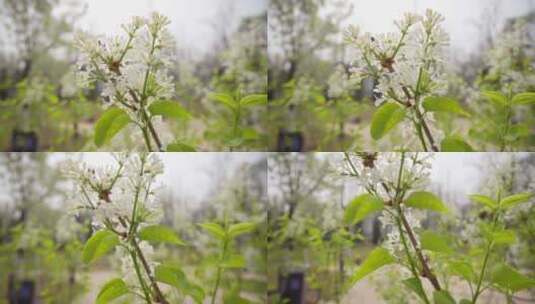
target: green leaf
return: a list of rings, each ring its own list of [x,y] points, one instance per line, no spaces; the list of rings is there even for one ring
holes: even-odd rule
[[[471,300],[467,299],[461,299],[459,303],[460,304],[473,304]]]
[[[420,237],[421,244],[423,249],[431,251],[449,254],[453,253],[455,251],[448,245],[451,241],[447,238],[440,234],[428,230],[423,232]]]
[[[201,304],[205,297],[203,289],[195,284],[188,281],[183,271],[179,267],[172,265],[161,264],[156,267],[155,272],[155,277],[156,281],[175,287],[183,293],[189,296],[194,299],[196,303]]]
[[[441,291],[436,291],[433,293],[434,303],[437,304],[453,304],[457,303],[455,301],[448,291],[444,290],[439,290]]]
[[[224,268],[244,268],[246,264],[245,258],[241,255],[235,254],[233,254],[228,256],[221,262],[220,266]]]
[[[99,258],[104,255],[115,247],[120,242],[117,236],[112,232],[108,230],[100,230],[93,235],[85,244],[82,253],[82,259],[84,263],[89,263]]]
[[[500,201],[500,206],[504,208],[510,208],[522,203],[527,202],[531,199],[533,195],[532,193],[529,193],[525,192],[527,193],[522,193],[516,194],[506,197]]]
[[[156,281],[170,285],[178,288],[182,283],[185,278],[185,275],[181,269],[177,267],[161,264],[155,268],[155,277]]]
[[[129,290],[126,284],[122,279],[117,278],[106,282],[102,288],[101,288],[99,292],[96,300],[96,304],[103,304],[108,303],[113,300],[123,295],[128,294]]]
[[[462,261],[450,261],[449,264],[449,268],[450,270],[453,274],[461,277],[468,281],[472,282],[476,280],[476,277],[474,271],[472,267],[469,263]]]
[[[420,192],[413,192],[406,200],[404,205],[415,208],[422,209],[430,210],[444,213],[449,211],[444,204],[438,197],[433,194],[429,192],[422,191]]]
[[[245,106],[266,105],[268,101],[268,98],[266,94],[256,94],[252,95],[249,95],[245,97],[240,100],[240,105]]]
[[[513,230],[505,229],[504,230],[496,231],[492,233],[492,239],[494,240],[495,244],[504,245],[510,245],[516,242],[517,238],[515,233]]]
[[[402,283],[415,293],[424,301],[428,298],[427,297],[423,288],[420,282],[417,278],[413,277],[402,281]]]
[[[444,152],[473,152],[473,148],[460,137],[458,136],[452,135],[454,136],[449,136],[443,139],[441,143],[441,151]]]
[[[496,268],[496,269],[492,274],[491,279],[492,283],[496,284],[502,288],[508,290],[515,292],[524,289],[535,287],[535,280],[524,275],[507,265],[503,264]]]
[[[251,222],[244,222],[242,223],[234,224],[229,227],[228,235],[232,238],[245,233],[248,233],[254,230],[256,226],[256,224]]]
[[[495,105],[503,107],[507,106],[508,101],[506,95],[505,97],[502,93],[495,91],[483,91],[482,94],[485,97],[495,104]]]
[[[166,151],[169,152],[196,152],[196,149],[193,147],[183,143],[177,142],[167,145]]]
[[[522,105],[535,104],[535,93],[531,92],[527,92],[529,93],[522,93],[518,94],[513,97],[512,102],[515,105]]]
[[[495,209],[498,205],[499,204],[489,197],[484,195],[475,194],[469,196],[470,200],[474,201],[474,202],[482,204],[490,208],[491,209]]]
[[[227,145],[229,147],[239,147],[244,142],[244,138],[242,137],[235,137],[227,140],[225,140],[225,145]]]
[[[216,223],[202,223],[197,225],[199,225],[199,226],[211,234],[215,237],[222,240],[226,238],[227,234],[224,228],[220,225]]]
[[[456,100],[450,98],[444,97],[431,96],[424,99],[422,105],[425,110],[431,112],[446,112],[463,115],[468,117],[471,115],[461,107]]]
[[[377,247],[370,253],[366,259],[353,275],[351,279],[351,283],[354,284],[360,280],[367,275],[386,265],[391,264],[395,262],[395,258],[385,249],[381,247]]]
[[[153,225],[142,228],[139,232],[139,238],[143,240],[157,242],[161,242],[179,245],[186,245],[179,237],[174,230],[165,226],[157,225]]]
[[[171,118],[187,120],[191,117],[190,113],[180,105],[180,103],[173,101],[156,101],[149,106],[148,109],[152,116],[156,116],[160,115],[167,118]]]
[[[401,106],[396,103],[392,102],[388,102],[379,107],[378,110],[373,115],[370,129],[372,138],[376,140],[380,139],[384,136],[403,120],[405,116],[406,110]]]
[[[381,200],[374,196],[370,194],[363,194],[358,196],[351,201],[346,208],[344,212],[344,223],[347,225],[353,225],[358,223],[371,213],[379,211],[383,209],[384,204]]]
[[[216,101],[222,104],[228,108],[233,111],[236,111],[238,106],[236,101],[235,100],[231,95],[223,93],[210,93],[209,95],[208,93],[208,98],[214,101]]]
[[[105,111],[96,123],[95,126],[95,130],[94,141],[96,146],[100,147],[104,144],[110,140],[131,121],[128,115],[121,109],[114,107],[112,107]]]
[[[183,292],[188,295],[198,304],[202,304],[204,300],[205,296],[205,294],[204,289],[200,286],[199,285],[188,282],[188,283],[185,287]]]

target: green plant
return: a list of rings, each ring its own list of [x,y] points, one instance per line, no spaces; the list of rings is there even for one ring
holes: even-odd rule
[[[471,131],[471,135],[495,147],[500,151],[513,151],[524,145],[531,140],[532,136],[530,132],[530,122],[525,115],[523,119],[519,119],[520,110],[527,110],[527,106],[535,104],[535,93],[526,92],[512,95],[512,91],[505,95],[497,91],[485,91],[481,93],[487,101],[489,101],[488,105],[481,110],[477,121]]]
[[[482,195],[471,195],[470,199],[481,206],[487,216],[479,225],[479,238],[471,240],[470,245],[453,241],[453,237],[430,230],[423,230],[416,215],[420,210],[448,215],[450,212],[441,199],[431,192],[421,191],[422,183],[426,178],[428,166],[426,160],[417,154],[402,152],[398,154],[375,154],[363,153],[352,155],[346,153],[347,174],[355,177],[366,192],[352,201],[345,211],[345,217],[356,224],[375,212],[382,212],[381,220],[384,226],[393,228],[386,238],[384,247],[378,247],[372,251],[352,276],[353,284],[385,265],[396,264],[410,271],[411,276],[403,279],[403,284],[409,289],[424,303],[457,303],[448,288],[451,277],[459,277],[469,286],[471,294],[470,299],[461,299],[459,303],[477,303],[484,291],[491,289],[502,293],[509,302],[513,294],[519,290],[535,287],[535,279],[524,275],[507,263],[498,247],[511,245],[516,240],[515,231],[506,227],[504,223],[504,216],[513,208],[532,199],[533,193],[519,193],[501,198],[499,191],[496,199]],[[426,290],[423,280],[429,281],[432,290]]]
[[[125,154],[116,156],[116,167],[100,168],[95,169],[83,164],[71,162],[65,165],[65,174],[75,181],[80,194],[78,210],[89,211],[94,217],[95,232],[85,243],[82,253],[82,260],[89,264],[100,258],[115,248],[122,259],[123,278],[117,278],[109,281],[101,289],[97,298],[97,303],[104,303],[127,294],[135,295],[147,303],[171,303],[157,283],[160,282],[174,286],[186,295],[192,296],[197,302],[201,302],[203,297],[203,289],[188,281],[180,270],[172,265],[160,264],[153,260],[153,248],[149,243],[164,243],[181,246],[185,244],[173,230],[165,226],[157,225],[161,211],[154,200],[154,193],[152,189],[155,177],[163,172],[163,165],[155,154],[136,154],[131,156]]]
[[[249,222],[245,222],[229,225],[228,221],[222,227],[219,223],[210,222],[208,223],[203,223],[198,225],[218,241],[218,255],[215,264],[216,269],[215,282],[211,292],[211,303],[214,304],[218,296],[218,291],[226,270],[237,269],[241,269],[245,267],[245,259],[243,255],[236,253],[235,244],[234,245],[236,238],[243,234],[252,232],[255,228],[256,224]],[[225,302],[237,302],[241,300],[239,293],[233,293],[231,292],[227,295],[225,295]]]
[[[238,94],[235,96],[225,93],[210,93],[208,98],[221,104],[230,112],[230,116],[226,119],[225,124],[226,126],[223,132],[223,136],[218,133],[218,138],[223,138],[224,143],[231,151],[236,148],[238,148],[248,141],[253,141],[257,140],[258,135],[256,130],[246,127],[243,122],[247,110],[252,107],[255,106],[267,105],[267,95],[263,94],[259,94],[249,95],[242,97]]]

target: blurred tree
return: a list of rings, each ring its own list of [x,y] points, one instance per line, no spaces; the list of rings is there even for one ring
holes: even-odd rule
[[[339,34],[342,22],[352,13],[352,6],[348,1],[332,0],[271,0],[269,7],[269,33],[270,43],[268,51],[270,55],[271,66],[281,70],[282,75],[276,77],[275,82],[284,83],[290,80],[298,74],[306,62],[310,63],[314,66],[317,58],[322,52],[329,51],[336,44],[335,37]],[[271,71],[275,73],[280,71]]]
[[[5,201],[7,205],[11,206],[10,223],[10,227],[28,222],[31,218],[42,224],[47,224],[51,227],[55,227],[55,219],[44,216],[51,207],[47,205],[52,203],[59,198],[64,198],[64,194],[59,190],[61,186],[61,179],[58,172],[52,169],[48,162],[48,155],[43,153],[0,153],[0,182],[5,190]]]
[[[269,167],[269,181],[273,183],[274,187],[269,189],[276,189],[276,193],[270,195],[270,206],[271,204],[270,212],[285,214],[290,221],[294,216],[298,206],[326,188],[331,185],[327,176],[329,164],[327,161],[318,159],[316,155],[305,153],[278,153],[273,155],[268,159]]]
[[[58,51],[59,48],[68,46],[67,40],[75,22],[84,12],[77,0],[0,0],[0,13],[2,16],[2,22],[5,26],[6,31],[3,37],[3,43],[8,46],[5,51],[15,56],[15,60],[20,63],[16,67],[14,82],[15,83],[29,76],[36,65],[38,65],[40,60],[46,61],[53,58],[53,52]],[[45,73],[51,72],[46,69],[39,71]],[[65,9],[62,11],[57,9]]]

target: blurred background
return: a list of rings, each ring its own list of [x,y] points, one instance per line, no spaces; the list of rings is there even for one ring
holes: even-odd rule
[[[175,99],[192,114],[193,119],[187,121],[169,122],[170,128],[162,131],[200,150],[221,151],[224,146],[222,138],[229,128],[229,113],[221,106],[206,98],[207,93],[218,92],[234,94],[239,90],[242,94],[265,93],[267,84],[266,29],[267,0],[209,0],[191,1],[153,0],[117,1],[87,0],[0,0],[0,9],[0,151],[72,151],[97,150],[92,142],[93,126],[103,109],[98,83],[93,89],[81,90],[76,85],[73,74],[75,63],[80,54],[73,46],[74,33],[80,29],[96,35],[121,35],[121,24],[127,23],[133,15],[147,17],[155,10],[171,19],[169,29],[176,42],[175,59],[169,69],[175,80]],[[244,113],[244,127],[248,135],[244,149],[264,150],[265,144],[260,109]],[[127,136],[117,139],[115,145],[107,149],[126,150],[136,146]]]
[[[359,224],[346,226],[343,220],[344,211],[349,202],[364,191],[352,177],[341,176],[343,153],[281,153],[270,155],[268,159],[268,266],[268,297],[270,303],[277,303],[283,299],[289,299],[291,303],[355,303],[355,299],[359,299],[359,303],[374,303],[405,304],[421,302],[402,283],[400,279],[405,274],[398,266],[388,267],[353,285],[350,281],[351,276],[372,249],[382,244],[388,231],[384,229],[377,213],[369,216]],[[481,236],[475,233],[475,226],[484,221],[487,217],[480,207],[469,200],[468,195],[479,193],[494,197],[499,188],[503,196],[522,192],[532,192],[535,187],[535,153],[435,153],[432,159],[429,182],[425,190],[437,194],[452,212],[448,216],[430,212],[424,212],[421,223],[423,229],[431,229],[445,235],[453,235],[456,241],[474,245]],[[531,278],[535,272],[535,205],[531,202],[515,209],[506,219],[506,227],[514,229],[518,241],[505,249],[506,262],[514,265]],[[452,294],[469,296],[469,288],[452,279],[449,287]],[[515,303],[531,303],[535,297],[535,290],[531,289],[526,292],[516,293]],[[504,303],[503,296],[487,291],[481,301],[485,303]],[[443,271],[442,265],[433,264]]]
[[[470,136],[469,143],[477,147],[475,151],[500,151],[484,135],[488,127],[489,120],[500,115],[485,113],[486,107],[478,95],[481,90],[506,90],[500,85],[502,75],[493,71],[499,63],[489,57],[502,49],[508,61],[516,62],[505,69],[509,72],[514,70],[519,91],[533,91],[535,83],[535,0],[476,0],[468,2],[460,0],[445,1],[435,0],[368,1],[350,0],[272,0],[269,5],[268,48],[270,81],[269,90],[271,104],[270,113],[271,117],[270,134],[274,134],[270,145],[274,151],[342,151],[350,149],[372,151],[389,151],[406,140],[406,136],[396,132],[380,143],[372,141],[369,135],[370,118],[375,110],[372,93],[374,82],[369,78],[358,84],[350,78],[350,70],[355,64],[356,57],[353,49],[343,41],[343,32],[350,25],[358,25],[362,31],[377,34],[397,31],[393,21],[400,19],[405,12],[424,13],[426,9],[433,9],[446,17],[442,27],[450,34],[451,42],[446,62],[447,70],[445,77],[448,84],[448,96],[457,100],[473,114],[471,121],[446,117],[437,117],[438,125],[447,133],[457,133]],[[532,151],[534,139],[533,120],[527,118],[524,131],[525,138],[516,142],[519,151]],[[522,41],[503,40],[506,35],[524,37]],[[521,34],[515,27],[518,21],[526,24]],[[533,114],[533,108],[529,108],[529,114]]]
[[[113,253],[95,263],[88,266],[81,261],[82,246],[90,235],[91,219],[81,213],[77,217],[74,208],[79,202],[74,201],[73,185],[60,174],[58,167],[67,159],[87,162],[92,167],[112,165],[114,161],[109,153],[0,153],[0,303],[82,303],[86,304],[95,303],[96,296],[104,283],[120,275],[120,263]],[[180,247],[161,245],[155,247],[155,255],[159,261],[181,265],[191,281],[210,291],[214,279],[213,270],[214,256],[218,251],[212,239],[199,229],[197,224],[207,222],[221,222],[226,215],[232,221],[260,223],[257,232],[237,241],[237,250],[246,257],[246,269],[227,272],[222,287],[226,295],[233,294],[246,299],[253,303],[264,303],[266,293],[265,260],[265,213],[267,163],[265,155],[252,153],[167,153],[159,155],[164,164],[164,174],[159,177],[155,186],[159,203],[164,210],[162,224],[172,228],[189,245]]]

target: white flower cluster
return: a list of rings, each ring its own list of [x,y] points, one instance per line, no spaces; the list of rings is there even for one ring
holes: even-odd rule
[[[134,232],[142,227],[159,222],[163,214],[161,208],[157,203],[153,189],[156,177],[163,173],[163,164],[156,154],[136,153],[132,154],[123,153],[114,155],[117,164],[94,168],[84,163],[71,160],[64,164],[63,170],[68,177],[72,178],[75,183],[76,189],[75,193],[79,196],[78,208],[89,210],[94,215],[94,225],[96,229],[107,227],[125,238],[130,237],[129,233],[135,220]],[[157,263],[153,261],[154,251],[152,246],[143,240],[136,245],[126,241],[123,246],[118,246],[116,250],[118,256],[121,261],[121,270],[126,283],[140,293],[142,289],[139,282],[131,253],[141,251],[151,273],[153,273]],[[145,282],[149,279],[146,271],[140,271],[140,275],[144,276]],[[138,266],[142,263],[138,256],[137,260]],[[136,205],[135,219],[132,218],[134,211]]]
[[[162,215],[162,211],[157,203],[153,190],[155,179],[159,174],[163,173],[163,165],[156,154],[128,154],[124,153],[115,155],[116,164],[102,167],[92,167],[85,163],[72,160],[67,161],[63,167],[64,174],[74,181],[76,189],[77,210],[87,210],[94,215],[94,224],[95,228],[110,227],[121,232],[125,232],[127,228],[120,222],[131,218],[134,202],[137,197],[137,211],[138,219],[145,224],[158,222]]]
[[[390,98],[407,106],[413,106],[416,99],[433,94],[441,94],[446,86],[443,79],[445,50],[449,43],[449,36],[442,28],[440,24],[444,19],[441,15],[431,10],[427,10],[424,16],[408,13],[400,20],[395,23],[400,32],[395,32],[376,35],[368,33],[362,33],[358,27],[352,26],[345,32],[345,41],[356,48],[357,54],[356,66],[353,70],[353,76],[359,80],[368,77],[374,78],[378,83],[375,89],[376,103],[377,107]]]
[[[348,153],[350,160],[344,159],[343,165],[341,169],[341,173],[346,176],[355,176],[358,184],[365,189],[372,189],[385,201],[390,201],[394,199],[394,190],[397,186],[399,169],[402,161],[400,154],[395,152],[383,153],[358,153]],[[403,163],[403,167],[401,183],[401,187],[408,189],[420,189],[428,185],[431,166],[432,153],[405,153],[405,157]]]
[[[391,207],[396,195],[399,180],[399,185],[401,189],[410,190],[417,190],[422,188],[428,184],[431,167],[431,163],[432,153],[405,153],[403,159],[400,153],[369,153],[364,152],[348,154],[349,159],[344,159],[343,167],[341,169],[343,175],[355,177],[359,185],[367,191],[381,198],[385,203],[385,209],[379,219],[386,234],[384,245],[394,256],[401,257],[403,250],[398,222],[398,216],[396,211]],[[424,213],[412,208],[408,208],[401,204],[400,207],[409,225],[413,231],[420,228]],[[401,179],[399,179],[400,168],[402,164]],[[402,225],[403,232],[408,233]],[[416,238],[418,234],[413,234]]]
[[[378,219],[381,223],[383,230],[387,232],[383,245],[393,256],[400,257],[404,256],[404,251],[403,244],[401,239],[399,227],[396,218],[390,213],[384,210],[381,215]],[[408,223],[412,230],[417,230],[421,228],[421,222],[424,218],[425,214],[418,210],[414,209],[404,208],[402,205],[403,213]],[[402,227],[407,243],[410,241],[407,238],[407,232],[403,226]],[[417,232],[414,234],[419,247],[419,241]]]
[[[122,26],[126,36],[104,37],[95,37],[83,32],[77,34],[75,45],[82,53],[77,66],[77,80],[80,86],[87,87],[96,81],[103,83],[102,97],[107,103],[117,106],[127,112],[133,121],[140,122],[144,119],[142,110],[146,110],[151,103],[157,100],[171,98],[175,91],[173,79],[168,74],[167,66],[171,63],[175,47],[175,43],[171,35],[166,29],[170,21],[164,16],[154,12],[150,19],[135,16],[130,23]]]
[[[511,86],[512,92],[522,92],[528,90],[535,82],[535,66],[533,63],[535,60],[535,54],[532,50],[535,46],[533,40],[530,36],[527,25],[525,21],[518,21],[512,24],[510,30],[504,31],[497,39],[493,48],[489,50],[487,57],[490,67],[489,74],[495,77],[499,77],[501,85],[505,87]]]

